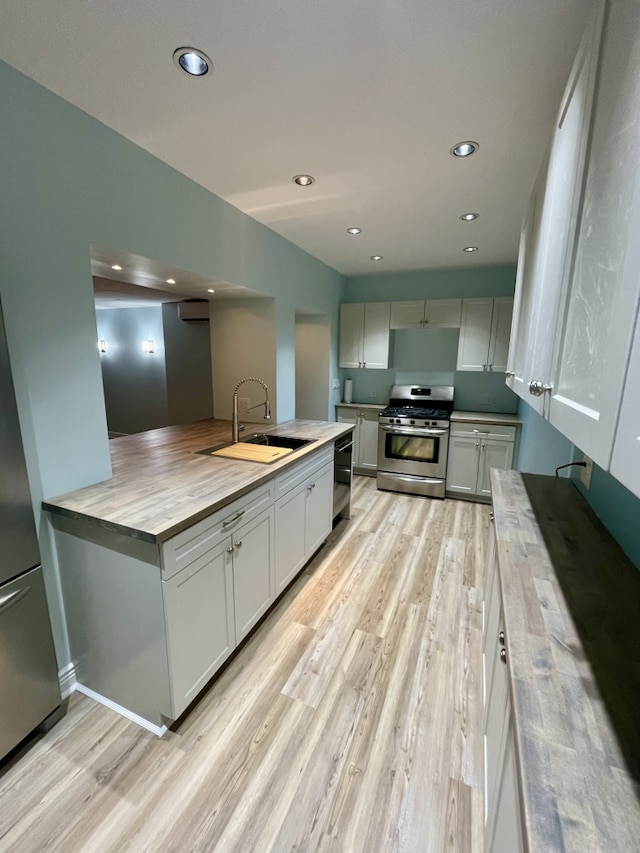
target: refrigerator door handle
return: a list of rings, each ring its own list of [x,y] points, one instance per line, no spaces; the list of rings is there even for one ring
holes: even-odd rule
[[[0,598],[0,615],[16,604],[21,600],[30,592],[31,588],[29,585]]]

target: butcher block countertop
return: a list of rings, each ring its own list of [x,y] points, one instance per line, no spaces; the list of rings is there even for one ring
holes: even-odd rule
[[[638,853],[640,844],[640,574],[592,512],[572,482],[567,479],[492,470],[492,488],[500,582],[503,601],[506,645],[526,850],[535,853]]]
[[[311,439],[312,443],[270,464],[199,454],[202,449],[230,440],[231,422],[211,419],[193,424],[172,426],[113,439],[109,442],[112,465],[112,479],[43,501],[43,508],[51,513],[88,521],[129,536],[152,542],[162,542],[275,476],[286,467],[295,463],[353,429],[353,425],[307,420],[293,420],[265,429],[261,423],[246,423],[246,435],[261,432]]]

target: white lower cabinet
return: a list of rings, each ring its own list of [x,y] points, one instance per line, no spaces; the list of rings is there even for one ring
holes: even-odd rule
[[[516,427],[479,423],[451,424],[446,485],[446,491],[454,496],[488,500],[491,496],[490,475],[490,468],[508,469],[512,467],[516,437]]]
[[[276,543],[275,576],[276,595],[286,587],[330,533],[332,525],[333,485],[333,462],[329,454],[324,454],[308,465],[301,464],[276,480],[276,494],[282,495],[275,502],[275,535]]]
[[[194,699],[235,647],[235,635],[232,566],[223,544],[190,567],[163,583],[172,714],[176,717]]]
[[[380,408],[370,409],[366,408],[358,409],[348,406],[337,406],[337,422],[353,424],[355,428],[353,434],[354,439],[353,454],[353,463],[354,469],[361,473],[369,474],[375,476],[377,469],[378,435],[378,417],[380,410],[385,407],[381,405]]]
[[[483,605],[483,664],[484,712],[484,853],[525,853],[519,804],[517,766],[515,759],[515,744],[509,692],[507,651],[495,546],[494,532],[491,528]]]
[[[242,526],[231,538],[226,550],[227,558],[232,564],[234,599],[235,639],[236,645],[240,643],[273,602],[275,597],[274,569],[275,565],[274,509],[271,507],[254,520]]]

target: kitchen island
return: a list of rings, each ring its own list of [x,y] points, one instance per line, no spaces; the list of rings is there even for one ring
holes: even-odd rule
[[[182,714],[318,548],[331,530],[334,442],[353,428],[339,423],[294,420],[260,432],[307,439],[310,443],[269,464],[204,455],[200,451],[230,440],[230,423],[211,420],[189,425],[174,426],[111,440],[112,479],[43,502],[53,525],[77,688],[160,734]]]

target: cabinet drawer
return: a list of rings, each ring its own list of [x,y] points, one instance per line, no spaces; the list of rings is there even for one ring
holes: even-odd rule
[[[274,486],[272,480],[262,486],[250,492],[165,542],[162,547],[162,576],[166,580],[192,563],[236,530],[238,526],[249,521],[273,503],[274,497]]]
[[[298,464],[291,467],[275,478],[275,498],[276,500],[284,495],[292,489],[304,482],[309,476],[319,468],[328,463],[333,461],[334,445],[330,444]]]
[[[478,423],[461,423],[451,422],[451,435],[471,437],[475,437],[490,438],[496,440],[502,440],[514,442],[516,435],[516,427],[496,424]]]

